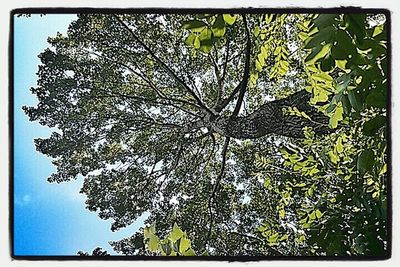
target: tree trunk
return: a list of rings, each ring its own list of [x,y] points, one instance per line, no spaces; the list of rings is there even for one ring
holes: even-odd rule
[[[310,95],[307,91],[301,91],[286,98],[269,102],[263,105],[256,111],[244,117],[236,117],[232,118],[220,117],[211,122],[211,129],[221,135],[238,139],[255,139],[270,134],[274,134],[296,138],[300,138],[304,137],[304,127],[310,127],[314,130],[316,134],[325,134],[333,131],[328,126],[328,118],[307,103]],[[296,115],[284,114],[283,109],[289,107],[295,107],[300,111],[305,112],[311,119]]]

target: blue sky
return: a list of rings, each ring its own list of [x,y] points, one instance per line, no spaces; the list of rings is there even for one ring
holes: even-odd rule
[[[78,194],[83,182],[83,178],[71,182],[60,184],[49,184],[46,179],[55,169],[51,163],[51,159],[35,151],[33,140],[39,137],[49,137],[51,129],[43,127],[36,122],[29,122],[28,118],[20,108],[25,105],[30,106],[36,105],[36,98],[30,93],[29,88],[36,85],[36,74],[39,62],[37,55],[47,47],[47,37],[56,35],[57,32],[65,33],[70,22],[75,19],[76,15],[48,15],[41,17],[36,15],[29,18],[14,18],[14,159],[14,255],[75,255],[78,250],[91,251],[97,246],[101,246],[109,252],[113,252],[107,241],[118,240],[131,235],[143,224],[143,218],[126,228],[114,233],[110,231],[110,221],[101,220],[96,214],[85,209],[85,195]]]

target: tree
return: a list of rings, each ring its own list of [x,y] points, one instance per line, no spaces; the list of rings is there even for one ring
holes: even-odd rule
[[[86,177],[81,192],[87,195],[87,209],[98,212],[101,219],[114,219],[111,229],[116,230],[130,224],[146,211],[151,212],[146,224],[157,224],[150,233],[159,239],[170,231],[172,224],[177,223],[186,233],[196,254],[223,255],[382,255],[386,250],[386,69],[386,29],[384,17],[377,15],[330,14],[324,15],[252,14],[235,15],[223,14],[193,15],[161,14],[84,14],[71,24],[67,34],[48,39],[51,46],[40,55],[38,87],[30,89],[39,99],[38,107],[23,107],[30,118],[55,129],[50,138],[35,140],[38,151],[53,158],[58,171],[49,177],[50,182],[65,182],[82,175]],[[146,232],[112,243],[114,249],[128,255],[146,254]],[[362,227],[372,227],[374,234],[362,234]],[[357,203],[349,202],[348,197],[355,193]]]
[[[78,251],[77,255],[82,256],[109,256],[111,255],[106,252],[108,251],[105,251],[101,248],[100,247],[96,247],[92,252],[92,254],[87,253],[89,252]]]

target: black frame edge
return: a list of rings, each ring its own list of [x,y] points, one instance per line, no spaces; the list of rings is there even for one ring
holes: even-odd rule
[[[299,7],[277,8],[254,8],[250,7],[236,8],[187,8],[181,9],[175,8],[98,8],[76,7],[71,8],[59,7],[17,8],[10,11],[10,23],[8,49],[8,58],[9,64],[8,79],[9,91],[8,102],[9,166],[9,246],[11,260],[26,260],[31,261],[50,260],[87,261],[95,260],[116,261],[134,260],[157,261],[167,260],[172,261],[217,261],[238,262],[267,261],[283,260],[285,261],[300,260],[329,261],[333,260],[340,261],[378,261],[387,260],[392,257],[392,228],[393,224],[392,220],[393,216],[392,197],[392,130],[391,126],[392,74],[392,46],[391,31],[392,29],[391,10],[383,8],[366,8],[351,6],[343,6],[331,8],[305,8]],[[228,12],[233,13],[245,13],[249,14],[253,13],[316,13],[320,14],[333,13],[359,13],[384,14],[386,18],[388,43],[387,44],[388,71],[387,75],[388,77],[387,85],[388,89],[387,98],[387,116],[388,142],[387,155],[388,163],[387,189],[388,205],[387,224],[388,230],[387,235],[388,239],[386,255],[381,256],[277,256],[273,257],[269,256],[191,256],[181,257],[155,256],[91,256],[85,257],[77,255],[66,256],[62,255],[43,256],[21,255],[15,255],[14,246],[14,51],[14,19],[16,14],[65,14],[88,13],[99,13],[103,14],[116,13],[152,13],[189,14],[205,12],[212,13]]]

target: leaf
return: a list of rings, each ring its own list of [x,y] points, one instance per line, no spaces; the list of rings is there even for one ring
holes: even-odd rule
[[[360,173],[361,175],[365,175],[364,174],[372,169],[374,161],[374,154],[372,150],[371,149],[367,149],[363,151],[362,152],[359,156],[357,162],[357,169]]]
[[[336,66],[342,70],[344,71],[348,71],[347,67],[346,69],[347,60],[335,60]]]
[[[374,28],[373,32],[372,37],[375,37],[383,32],[385,24],[381,24],[383,25],[379,25]]]
[[[289,236],[286,234],[283,235],[283,236],[279,238],[279,241],[283,241],[288,239]]]
[[[196,49],[199,49],[200,47],[200,40],[198,36],[196,36],[194,40],[193,45]]]
[[[276,243],[278,239],[279,233],[276,233],[272,235],[268,238],[268,242],[272,243]]]
[[[351,105],[356,111],[360,111],[362,107],[361,101],[359,96],[356,92],[355,90],[350,90],[348,93],[348,97]]]
[[[315,54],[312,58],[309,59],[309,57],[311,54],[306,58],[306,64],[310,65],[315,63],[318,60],[326,56],[330,50],[331,48],[331,44],[327,44],[323,46],[319,52]]]
[[[331,56],[336,60],[344,60],[349,58],[349,51],[346,49],[336,44],[337,45],[332,46],[331,52]]]
[[[321,70],[325,72],[327,71],[331,71],[335,66],[335,62],[333,58],[330,56],[327,57],[322,60],[321,61]]]
[[[280,209],[282,210],[279,210],[279,218],[285,218],[286,213],[284,209]]]
[[[160,240],[159,239],[156,235],[152,234],[150,234],[148,243],[148,247],[151,252],[155,252],[157,251],[160,244]]]
[[[225,25],[225,23],[223,17],[220,15],[218,15],[211,29],[215,37],[220,37],[224,36],[226,30]]]
[[[183,28],[186,29],[191,30],[195,32],[199,32],[203,30],[207,25],[207,24],[202,21],[196,20],[191,20],[189,21],[184,21],[183,24]]]
[[[146,227],[144,229],[144,237],[145,239],[149,238],[152,234],[155,234],[155,224],[150,225],[152,226]]]
[[[166,255],[170,255],[172,251],[171,245],[169,241],[168,242],[168,239],[166,243],[165,240],[162,242],[161,243],[161,247],[163,251]]]
[[[379,173],[379,175],[382,175],[386,173],[387,171],[387,164],[385,163]]]
[[[189,249],[183,253],[181,254],[184,256],[196,256],[196,255],[193,249],[191,248]],[[205,256],[207,256],[206,254]]]
[[[355,48],[351,38],[347,32],[343,30],[339,29],[336,33],[336,37],[337,45],[341,47],[343,49],[350,50],[355,52]]]
[[[211,39],[212,35],[212,30],[206,28],[204,29],[203,29],[200,33],[199,37],[200,41],[206,41]]]
[[[319,28],[323,28],[334,23],[334,21],[335,17],[339,14],[321,14],[314,20],[314,24]]]
[[[334,37],[334,34],[336,30],[333,26],[329,26],[319,30],[315,35],[311,37],[304,47],[306,49],[314,48],[315,47],[321,45],[322,41],[323,42],[326,44],[327,44],[331,43]]]
[[[333,79],[328,73],[324,72],[321,72],[314,74],[310,77],[320,82],[325,82],[323,83],[332,82],[333,80]]]
[[[337,140],[335,148],[336,148],[336,150],[339,154],[343,152],[344,148],[343,150],[342,138],[340,136]]]
[[[309,218],[312,220],[315,220],[316,218],[316,213],[314,210],[313,212],[309,214]]]
[[[335,164],[337,164],[338,160],[339,162],[339,158],[332,150],[328,152],[328,155],[331,161]]]
[[[362,43],[362,41],[365,36],[366,30],[365,32],[366,20],[366,14],[356,13],[352,14],[346,14],[344,18],[346,22],[347,20],[347,28],[350,33],[354,36],[355,36],[358,43]]]
[[[382,116],[377,116],[373,118],[364,123],[363,128],[363,133],[368,136],[372,136],[376,134],[380,128],[381,128],[386,125],[386,117]]]
[[[182,252],[180,253],[184,252],[190,248],[191,242],[189,239],[184,236],[181,239],[179,251]]]
[[[176,223],[174,223],[173,228],[168,238],[173,242],[175,242],[182,237],[184,233],[183,232],[178,226]]]
[[[236,15],[227,14],[223,14],[223,19],[227,24],[232,25],[233,25],[236,20]]]
[[[316,216],[319,220],[323,215],[319,209],[317,209],[316,208],[315,213]]]
[[[371,91],[366,98],[365,102],[370,106],[380,108],[385,108],[386,106],[386,98],[383,93],[378,90],[374,89],[376,90]]]
[[[343,107],[340,105],[338,105],[335,110],[335,112],[331,116],[329,120],[329,126],[333,129],[337,128],[338,124],[339,121],[343,120]]]
[[[268,24],[273,20],[274,16],[273,14],[266,14],[265,17],[266,24]]]
[[[311,197],[312,197],[314,193],[314,189],[311,187],[307,190],[307,194]]]
[[[195,34],[191,33],[185,40],[185,44],[190,45],[188,46],[194,45],[195,40],[197,37]]]

